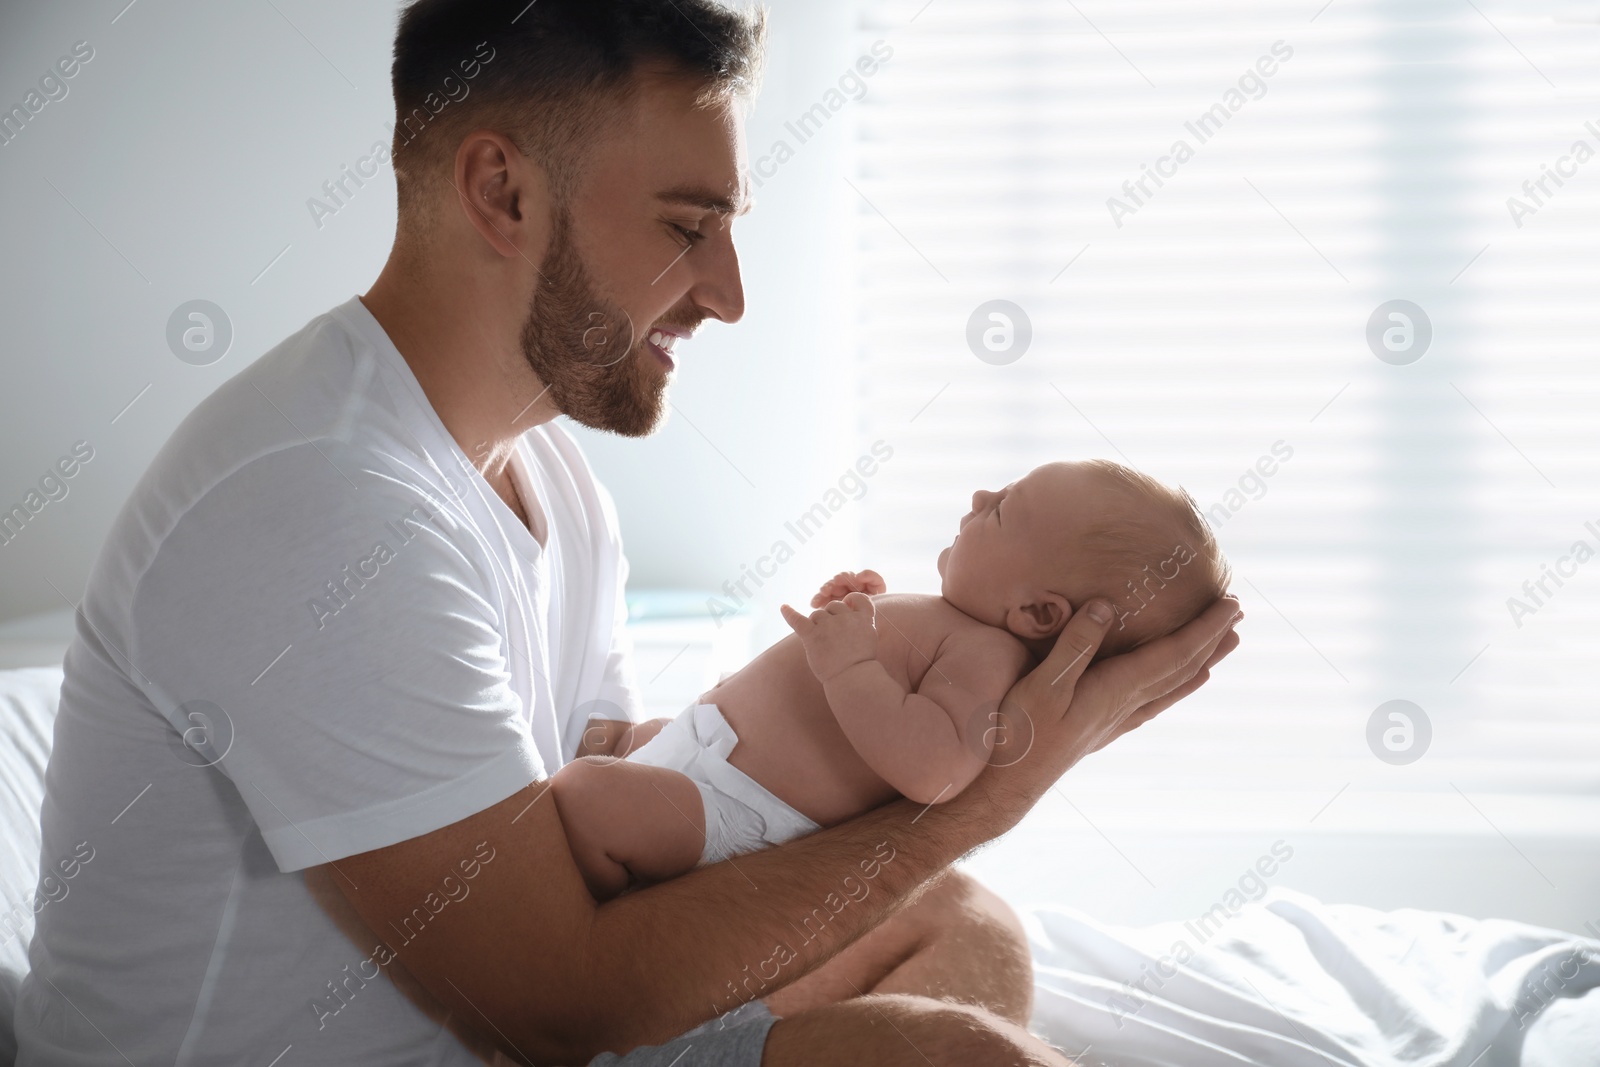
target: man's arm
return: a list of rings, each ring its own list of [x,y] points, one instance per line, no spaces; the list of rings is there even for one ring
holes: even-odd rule
[[[364,923],[451,1016],[502,1040],[505,1053],[533,1063],[585,1062],[599,1052],[661,1042],[806,974],[906,903],[921,885],[985,839],[978,819],[927,814],[912,825],[920,807],[901,800],[845,824],[775,848],[719,863],[597,906],[572,860],[547,782],[538,782],[498,805],[435,833],[334,863],[332,877]],[[437,893],[440,880],[486,842],[496,858],[483,866],[465,898],[450,903],[418,930],[412,918]]]
[[[1049,659],[1015,687],[1005,707],[1009,722],[1034,724],[1029,756],[1006,768],[991,765],[955,801],[927,809],[903,799],[786,845],[733,859],[598,905],[585,889],[544,781],[478,814],[429,834],[332,863],[332,879],[369,929],[395,952],[413,977],[458,1019],[498,1038],[505,1053],[530,1062],[584,1062],[600,1051],[663,1041],[721,1012],[794,981],[879,924],[957,858],[1014,825],[1056,778],[1085,754],[1199,686],[1208,668],[1238,641],[1230,635],[1238,603],[1229,599],[1177,633],[1096,665],[1078,685],[1112,618],[1108,605],[1096,601],[1073,617]],[[471,894],[429,915],[440,880],[482,843],[496,851],[471,884]],[[412,933],[419,908],[427,924]]]

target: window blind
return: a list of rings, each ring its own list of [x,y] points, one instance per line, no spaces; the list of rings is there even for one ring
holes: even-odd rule
[[[1049,459],[1107,455],[1189,489],[1212,520],[1246,607],[1245,644],[1201,694],[1079,768],[1073,781],[1272,788],[1350,781],[1379,787],[1589,793],[1600,791],[1600,724],[1593,670],[1600,641],[1600,304],[1593,295],[1600,276],[1600,4],[1567,2],[1105,2],[1086,0],[868,0],[859,29],[863,46],[882,39],[894,53],[857,107],[857,158],[850,186],[858,215],[861,441],[887,440],[896,452],[862,505],[863,555],[899,589],[936,589],[934,563],[977,487],[997,488]]]

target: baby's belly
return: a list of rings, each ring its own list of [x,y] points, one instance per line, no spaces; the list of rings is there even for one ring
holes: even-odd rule
[[[810,670],[798,638],[790,636],[769,648],[743,669],[702,696],[702,701],[716,704],[740,739],[728,761],[807,817],[824,826],[836,824],[895,798],[899,794],[865,764],[836,722],[822,687]]]

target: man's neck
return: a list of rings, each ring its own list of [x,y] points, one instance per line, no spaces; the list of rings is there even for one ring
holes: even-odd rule
[[[480,277],[475,284],[465,283],[466,273],[441,270],[419,271],[392,258],[361,302],[383,328],[412,371],[431,406],[464,453],[514,511],[523,512],[515,503],[507,466],[517,438],[529,428],[552,420],[559,413],[521,351],[520,322],[507,318],[503,309],[523,306],[509,294],[493,292]]]
[[[490,483],[501,497],[517,518],[542,545],[541,524],[533,522],[533,509],[524,503],[508,464],[501,480],[504,484]]]

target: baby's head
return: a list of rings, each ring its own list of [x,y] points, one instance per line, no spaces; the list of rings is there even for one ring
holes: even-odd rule
[[[977,491],[953,544],[938,556],[943,596],[961,611],[1037,646],[1047,645],[1074,612],[1091,598],[1102,597],[1112,602],[1116,615],[1099,655],[1121,652],[1180,628],[1226,592],[1232,573],[1192,498],[1126,466],[1106,460],[1048,463],[999,491]]]

